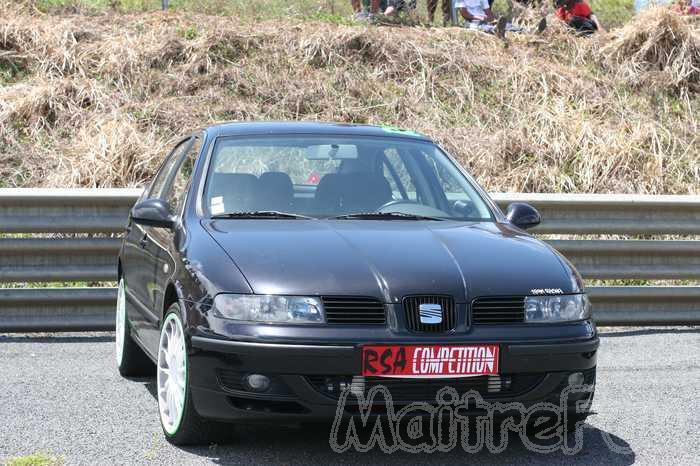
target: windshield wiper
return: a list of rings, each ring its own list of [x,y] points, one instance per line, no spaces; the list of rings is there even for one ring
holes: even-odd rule
[[[424,220],[443,221],[443,218],[404,213],[400,212],[367,212],[365,213],[354,213],[330,217],[330,219],[360,219],[383,220]]]
[[[271,210],[261,210],[257,211],[235,212],[230,212],[212,215],[212,218],[217,219],[229,218],[232,219],[315,219],[312,217],[286,212]]]

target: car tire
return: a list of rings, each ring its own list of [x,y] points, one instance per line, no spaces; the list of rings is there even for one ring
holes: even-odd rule
[[[136,343],[131,336],[130,328],[130,324],[126,310],[126,285],[123,278],[120,278],[118,285],[117,302],[115,324],[115,347],[117,366],[120,374],[125,377],[152,376],[155,371],[155,367],[153,363],[145,353]]]
[[[156,388],[160,420],[164,434],[169,442],[177,446],[206,444],[219,440],[225,430],[223,424],[202,418],[195,410],[192,398],[187,340],[181,317],[180,307],[177,302],[170,306],[162,323],[158,351]]]

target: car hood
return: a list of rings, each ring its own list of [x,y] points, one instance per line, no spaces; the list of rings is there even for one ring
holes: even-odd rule
[[[507,225],[490,222],[478,223],[421,221],[331,220],[223,220],[203,221],[204,227],[235,263],[245,277],[254,293],[265,294],[370,296],[397,303],[403,296],[417,294],[444,294],[453,296],[459,302],[466,302],[478,296],[509,295],[526,295],[537,289],[560,289],[563,293],[580,292],[575,272],[555,251],[545,244]]]

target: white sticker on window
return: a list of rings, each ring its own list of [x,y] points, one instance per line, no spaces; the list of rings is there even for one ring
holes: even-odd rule
[[[222,196],[215,196],[217,197],[212,197],[211,202],[211,206],[210,206],[212,214],[217,215],[225,212],[224,202]]]

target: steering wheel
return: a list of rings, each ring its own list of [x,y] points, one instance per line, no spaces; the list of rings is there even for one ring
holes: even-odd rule
[[[415,205],[419,205],[419,203],[415,201],[408,200],[402,199],[393,199],[385,203],[378,208],[377,207],[377,212],[386,212],[386,208],[393,206],[400,205],[407,205],[411,206]]]
[[[387,202],[376,209],[376,212],[384,213],[389,212],[398,212],[408,214],[433,217],[449,217],[449,214],[439,209],[428,206],[415,201],[402,199],[395,199]]]

